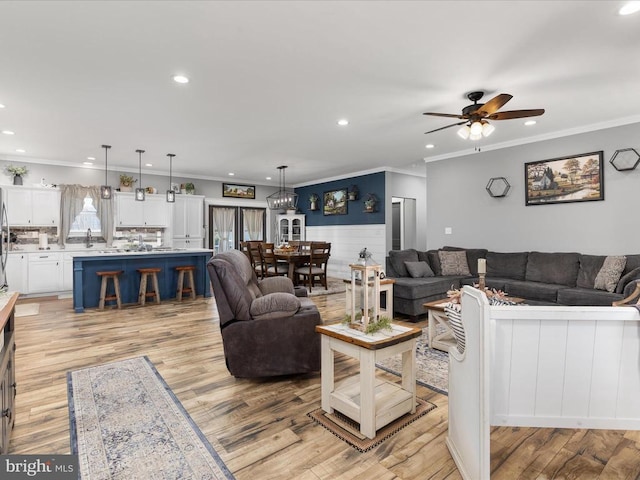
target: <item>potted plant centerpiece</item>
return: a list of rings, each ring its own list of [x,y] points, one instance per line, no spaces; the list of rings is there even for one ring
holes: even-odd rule
[[[187,194],[191,194],[191,195],[195,194],[195,186],[193,183],[189,182],[187,183],[185,183],[185,193]]]
[[[129,192],[133,191],[133,184],[137,182],[137,179],[135,179],[131,176],[124,174],[120,174],[120,191],[123,192]]]
[[[22,177],[28,173],[28,169],[24,166],[10,165],[6,167],[6,171],[8,174],[13,176],[13,185],[22,185],[23,181]]]
[[[318,205],[319,197],[317,194],[313,193],[309,196],[310,207],[310,211],[317,211],[318,209]]]

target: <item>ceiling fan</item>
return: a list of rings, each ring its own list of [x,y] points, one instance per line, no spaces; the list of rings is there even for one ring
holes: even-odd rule
[[[497,95],[485,103],[478,103],[485,93],[481,91],[475,91],[467,94],[467,98],[474,103],[463,108],[461,114],[453,114],[426,112],[424,115],[436,116],[460,119],[464,121],[426,132],[428,134],[455,126],[466,125],[457,132],[461,137],[465,139],[477,140],[490,135],[495,129],[487,120],[504,120],[538,116],[544,114],[545,109],[517,110],[498,112],[512,97],[512,95],[504,93]]]

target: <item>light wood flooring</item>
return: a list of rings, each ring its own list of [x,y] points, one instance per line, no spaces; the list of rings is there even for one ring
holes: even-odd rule
[[[268,479],[420,479],[461,479],[445,444],[447,425],[447,397],[422,387],[418,387],[418,395],[436,404],[438,408],[407,427],[372,451],[359,453],[313,422],[306,414],[320,405],[320,374],[286,378],[254,380],[236,379],[229,374],[225,366],[214,299],[166,303],[99,312],[94,310],[75,315],[70,299],[37,298],[20,301],[41,303],[39,315],[16,318],[16,369],[17,377],[16,422],[11,442],[11,454],[69,454],[69,433],[66,373],[71,370],[140,355],[148,356],[237,479],[257,480]],[[492,479],[640,479],[640,431],[620,431],[511,428],[494,428],[491,437]],[[314,298],[326,323],[339,321],[344,313],[344,293]],[[336,372],[336,378],[358,370],[354,360],[341,356]],[[397,380],[393,375],[381,372],[391,380]]]

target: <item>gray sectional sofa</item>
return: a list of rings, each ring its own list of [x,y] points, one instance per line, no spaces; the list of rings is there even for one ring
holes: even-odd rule
[[[607,306],[630,295],[640,279],[640,254],[626,255],[626,262],[618,280],[609,283],[608,289],[595,288],[596,279],[605,262],[606,256],[589,255],[572,252],[563,253],[527,252],[492,252],[485,249],[468,249],[457,247],[444,247],[438,250],[418,251],[413,249],[390,251],[386,261],[386,276],[395,279],[394,292],[394,312],[415,318],[426,313],[423,303],[446,297],[447,290],[478,282],[478,259],[486,258],[486,287],[502,290],[510,295],[525,298],[530,305],[543,304]],[[441,264],[442,252],[463,252],[467,259],[468,274],[443,275]],[[426,262],[430,271],[423,276],[418,276],[425,270],[424,264],[418,262]]]

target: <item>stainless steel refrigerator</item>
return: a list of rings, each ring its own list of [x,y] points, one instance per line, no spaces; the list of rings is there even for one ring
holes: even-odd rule
[[[6,291],[8,288],[8,283],[6,275],[7,253],[9,249],[9,232],[6,205],[2,188],[0,188],[0,291]]]

